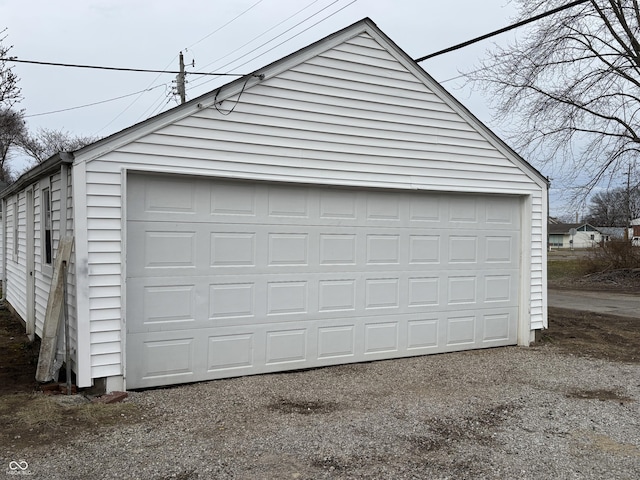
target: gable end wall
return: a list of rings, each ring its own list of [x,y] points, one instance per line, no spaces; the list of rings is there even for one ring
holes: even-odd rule
[[[86,175],[86,183],[76,191],[75,205],[86,204],[86,244],[79,248],[89,276],[85,300],[79,300],[89,319],[90,341],[90,378],[123,375],[122,359],[124,251],[126,216],[126,170],[148,171],[284,182],[450,192],[473,192],[520,195],[528,207],[522,214],[531,248],[523,254],[530,256],[526,271],[527,298],[532,330],[546,326],[545,290],[546,286],[546,231],[545,227],[546,193],[523,169],[490,142],[401,63],[371,35],[363,33],[257,85],[215,107],[202,108],[187,116],[74,168]]]

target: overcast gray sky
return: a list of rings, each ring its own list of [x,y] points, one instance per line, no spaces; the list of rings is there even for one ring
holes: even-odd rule
[[[167,1],[163,0],[0,0],[0,26],[8,27],[6,44],[15,45],[10,53],[18,59],[137,68],[177,70],[179,50],[184,52],[186,63],[196,62],[188,71],[204,71],[248,73],[367,16],[413,58],[421,56],[509,24],[516,12],[507,0],[460,0],[454,3],[437,0],[214,0]],[[176,104],[175,97],[170,94],[174,75],[166,74],[119,72],[21,64],[15,64],[14,70],[19,76],[24,98],[23,104],[30,129],[41,127],[60,129],[83,135],[106,135],[122,129]],[[458,71],[472,67],[492,44],[489,40],[456,52],[422,62],[422,66],[439,81],[458,76]],[[461,81],[443,83],[483,120],[489,120],[482,96],[455,89]],[[187,98],[193,98],[231,80],[188,75]],[[50,115],[32,116],[127,95],[154,87],[151,91],[95,106]]]
[[[510,0],[459,0],[455,2],[430,0],[182,0],[0,0],[0,29],[7,27],[5,45],[14,45],[10,55],[26,60],[150,69],[178,70],[178,51],[183,51],[188,71],[248,73],[270,63],[365,17],[369,17],[413,59],[503,27],[513,22],[517,12]],[[14,72],[18,74],[24,98],[22,104],[30,131],[45,128],[68,131],[73,134],[106,136],[177,105],[177,97],[172,93],[174,74],[120,72],[22,64],[14,64]],[[492,124],[488,103],[482,92],[463,87],[463,80],[448,80],[475,66],[494,42],[505,43],[513,40],[517,34],[511,32],[423,62],[421,66],[439,81],[479,118],[501,135],[499,128]],[[193,98],[233,79],[188,75],[187,98]],[[46,113],[118,98],[125,97],[89,107],[42,115]],[[528,159],[537,169],[536,159]]]

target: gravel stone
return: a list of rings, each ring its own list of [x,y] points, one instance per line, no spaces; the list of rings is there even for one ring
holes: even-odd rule
[[[252,376],[129,393],[125,402],[135,405],[142,414],[138,421],[124,425],[100,426],[62,445],[43,444],[30,448],[2,447],[6,467],[11,460],[25,459],[32,478],[63,479],[210,479],[494,479],[637,479],[640,469],[640,364],[618,363],[563,354],[549,345],[528,348],[510,347],[427,356],[268,375]]]

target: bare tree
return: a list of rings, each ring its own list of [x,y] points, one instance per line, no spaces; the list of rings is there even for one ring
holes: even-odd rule
[[[26,131],[22,112],[14,109],[15,105],[20,102],[22,98],[20,89],[18,85],[18,78],[12,70],[12,67],[8,65],[9,53],[12,47],[10,46],[4,46],[2,42],[7,39],[6,29],[0,31],[0,181],[4,183],[11,181],[11,171],[9,167],[9,160],[13,149],[24,135]]]
[[[11,157],[12,148],[19,144],[26,133],[25,124],[21,112],[17,112],[7,108],[5,109],[0,109],[0,181],[5,183],[10,182],[12,178],[11,171],[9,167],[9,161]]]
[[[502,119],[515,148],[528,158],[556,176],[568,173],[571,181],[580,189],[574,200],[581,201],[598,185],[610,185],[620,181],[630,165],[634,165],[640,149],[640,8],[638,0],[590,0],[535,22],[519,40],[506,48],[496,47],[477,70],[467,75],[473,83],[487,89],[493,96],[497,119]],[[514,0],[519,6],[520,18],[525,19],[565,4],[567,0]]]
[[[56,153],[75,151],[97,140],[97,137],[85,136],[74,136],[68,132],[41,128],[35,135],[30,134],[26,134],[19,140],[19,145],[27,155],[34,159],[37,163],[41,163]]]
[[[22,99],[21,90],[18,85],[18,76],[12,71],[12,67],[8,65],[9,53],[12,47],[13,46],[5,46],[2,44],[7,38],[6,28],[0,31],[0,107],[5,108],[11,108]]]
[[[608,226],[627,227],[629,218],[640,218],[640,192],[637,188],[630,190],[623,188],[617,188],[615,189],[595,193],[590,199],[589,210],[586,217],[587,222],[597,226]]]

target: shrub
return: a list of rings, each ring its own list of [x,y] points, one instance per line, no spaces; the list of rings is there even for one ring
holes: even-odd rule
[[[640,268],[640,248],[632,246],[631,242],[622,240],[614,240],[604,243],[600,246],[593,249],[590,254],[584,260],[588,269],[592,272],[622,269],[633,269]]]

